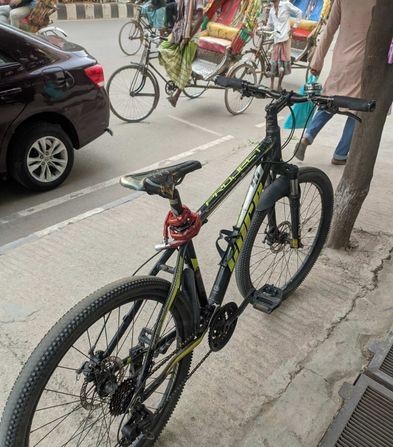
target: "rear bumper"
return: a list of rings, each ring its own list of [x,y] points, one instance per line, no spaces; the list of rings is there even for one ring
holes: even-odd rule
[[[77,122],[71,118],[74,124],[78,136],[79,144],[77,149],[86,145],[100,136],[105,132],[109,125],[110,110],[109,105],[109,99],[105,89],[103,88],[97,88],[97,94],[95,100],[84,102],[81,112],[78,117]]]

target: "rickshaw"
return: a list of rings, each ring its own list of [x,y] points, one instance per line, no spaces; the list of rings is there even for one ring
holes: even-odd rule
[[[211,81],[218,75],[224,75],[243,79],[253,83],[257,81],[256,68],[243,60],[245,44],[252,38],[260,5],[260,0],[213,0],[206,10],[202,29],[199,35],[197,55],[192,65],[192,74],[188,85],[184,91],[185,95],[191,99],[197,98],[208,89],[220,89],[225,91],[225,105],[228,111],[235,115],[244,112],[252,102],[252,98],[242,96],[239,92],[214,85]],[[164,81],[166,94],[170,95],[176,90],[176,86],[152,64],[152,60],[158,59],[158,51],[151,48],[163,38],[158,36],[152,37],[147,35],[144,42],[145,47],[141,58],[140,63],[132,63],[115,71],[110,78],[107,86],[112,112],[120,119],[127,122],[139,122],[149,116],[157,106],[160,95],[160,91],[157,76]]]
[[[309,79],[310,62],[316,49],[318,38],[329,16],[332,4],[332,0],[290,0],[293,4],[302,10],[303,18],[298,26],[294,31],[292,35],[291,50],[291,65],[293,69],[306,69],[305,80]],[[267,76],[270,70],[270,50],[273,42],[272,33],[262,27],[264,26],[259,26],[255,33],[254,43],[254,47],[247,52],[248,62],[254,65],[258,75],[258,82],[261,83],[263,76]],[[260,25],[265,25],[267,20],[266,11],[263,15],[265,22]],[[267,4],[263,6],[267,9],[271,6]]]

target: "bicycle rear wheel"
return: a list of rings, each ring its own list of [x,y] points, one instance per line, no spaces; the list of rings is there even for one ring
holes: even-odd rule
[[[143,31],[142,27],[138,21],[134,19],[127,22],[121,27],[118,38],[119,45],[124,54],[131,56],[136,54],[140,49],[142,45],[143,41]]]
[[[42,340],[24,367],[9,397],[0,426],[0,446],[5,447],[61,447],[95,447],[99,445],[146,447],[152,445],[166,424],[179,398],[190,367],[192,354],[188,354],[174,367],[165,380],[143,404],[150,421],[144,431],[134,428],[129,438],[125,439],[123,429],[130,418],[136,417],[134,407],[129,408],[136,385],[136,379],[149,345],[149,340],[169,291],[170,283],[162,279],[153,277],[135,277],[111,284],[83,300],[65,315]],[[152,382],[152,376],[158,375],[168,363],[161,365],[162,360],[177,350],[191,333],[190,322],[192,317],[185,301],[177,299],[174,303],[161,332],[161,340],[166,340],[154,353],[153,359],[156,372],[150,368],[146,385]],[[117,336],[119,327],[127,318],[130,324],[122,336]],[[115,345],[109,357],[104,357],[104,352],[112,341]]]
[[[115,115],[122,120],[128,122],[137,122],[141,121],[149,116],[157,106],[160,94],[157,80],[152,72],[147,68],[139,64],[130,64],[130,65],[122,67],[115,71],[111,76],[108,82],[107,89],[110,101],[110,108]]]
[[[322,249],[328,233],[332,216],[333,202],[333,190],[330,180],[323,172],[315,168],[301,168],[299,172],[299,183],[301,192],[300,211],[301,247],[297,249],[291,247],[291,221],[288,197],[284,197],[277,201],[271,209],[260,212],[256,211],[254,215],[236,267],[236,280],[240,292],[245,297],[254,289],[258,290],[267,284],[280,288],[285,299],[295,291],[306,277],[316,261]],[[274,229],[268,224],[268,213],[275,213],[276,223]]]
[[[226,88],[224,97],[225,103],[226,108],[231,114],[236,115],[243,113],[250,105],[253,99],[252,97],[243,97],[241,92],[234,90],[230,88]],[[257,83],[257,76],[256,71],[252,64],[242,63],[240,65],[236,65],[231,69],[228,72],[226,76],[241,79],[249,82],[255,84]]]

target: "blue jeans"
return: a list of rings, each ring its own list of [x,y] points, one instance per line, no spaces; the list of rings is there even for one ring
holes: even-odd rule
[[[350,148],[351,142],[355,127],[356,120],[350,117],[348,117],[340,140],[335,150],[334,154],[334,158],[338,160],[346,160]],[[318,110],[311,121],[306,130],[304,137],[312,144],[315,138],[319,132],[324,126],[333,116],[333,115],[323,110]]]

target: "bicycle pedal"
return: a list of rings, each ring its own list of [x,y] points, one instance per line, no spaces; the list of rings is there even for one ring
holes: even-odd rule
[[[283,294],[281,289],[272,285],[265,284],[262,288],[253,292],[251,303],[252,303],[254,308],[265,313],[269,314],[273,312],[277,308],[280,306],[283,300]]]

